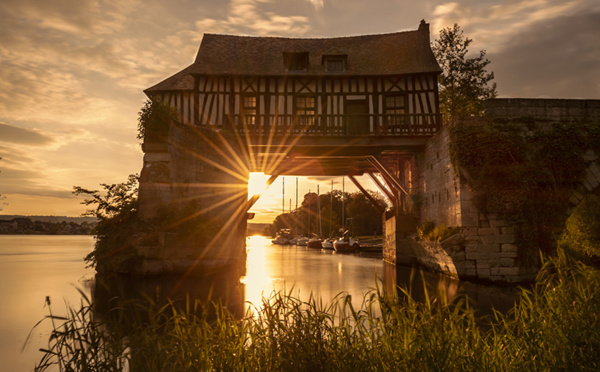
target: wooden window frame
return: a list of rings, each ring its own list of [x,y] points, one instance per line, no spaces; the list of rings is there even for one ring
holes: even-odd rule
[[[317,112],[317,96],[312,94],[298,94],[294,96],[294,116],[296,119],[296,121],[302,125],[314,125]],[[298,102],[301,100],[305,100],[307,99],[312,99],[312,106],[306,105],[301,107]]]
[[[408,104],[407,103],[407,95],[403,92],[396,92],[394,93],[389,93],[384,95],[384,114],[386,118],[386,123],[394,125],[400,125],[405,123],[405,116],[406,118]],[[389,98],[398,99],[396,98],[401,98],[401,101],[395,102],[391,106],[388,101]],[[400,117],[396,116],[392,118],[388,118],[388,115],[404,115]],[[401,105],[396,104],[401,102]]]
[[[341,73],[346,72],[346,59],[342,57],[329,57],[325,59],[325,70],[326,72],[337,73]],[[334,63],[338,63],[340,68],[331,68]]]
[[[242,113],[242,118],[243,122],[246,126],[251,125],[257,125],[258,109],[258,95],[254,94],[245,94],[241,96],[242,103],[241,107]],[[253,100],[252,104],[247,104],[249,103],[248,98]]]

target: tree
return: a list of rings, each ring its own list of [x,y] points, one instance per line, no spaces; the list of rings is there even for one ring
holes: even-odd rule
[[[88,197],[80,203],[96,208],[85,211],[84,216],[95,216],[99,221],[92,231],[96,238],[95,249],[85,257],[85,261],[99,272],[105,271],[120,272],[128,265],[135,255],[131,242],[134,235],[141,230],[143,225],[136,215],[138,203],[138,175],[129,175],[127,182],[116,184],[101,184],[104,190],[104,194],[97,190],[89,190],[75,185],[73,192],[76,195],[84,195]]]
[[[147,100],[144,104],[139,113],[138,122],[138,133],[137,138],[143,141],[158,142],[164,142],[169,132],[169,126],[172,121],[179,121],[179,115],[175,109],[168,105],[159,101],[155,101]]]
[[[485,57],[486,50],[480,51],[477,57],[467,58],[468,48],[473,40],[464,36],[462,29],[456,24],[451,28],[441,29],[439,38],[432,45],[432,49],[443,71],[438,78],[440,107],[445,123],[450,124],[461,118],[475,116],[482,116],[485,100],[497,97],[496,83],[490,83],[494,78],[494,73],[486,70],[487,65],[491,62]]]

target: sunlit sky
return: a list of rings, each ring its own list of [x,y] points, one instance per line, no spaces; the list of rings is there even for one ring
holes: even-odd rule
[[[146,98],[142,91],[192,63],[204,33],[300,37],[325,37],[384,33],[416,29],[422,18],[431,24],[432,39],[436,38],[440,29],[458,23],[467,35],[474,39],[470,51],[486,50],[496,77],[500,97],[600,99],[600,2],[593,0],[418,1],[400,0],[149,0],[3,0],[0,4],[0,188],[0,214],[49,215],[77,216],[86,209],[71,192],[73,185],[96,189],[100,183],[124,182],[130,173],[140,173],[142,154],[136,135],[137,115]],[[269,222],[282,208],[281,177],[256,205],[257,222]],[[300,178],[300,195],[321,185],[321,192],[329,192],[331,180]],[[286,197],[295,208],[295,177],[286,177]],[[341,190],[341,179],[336,179],[334,187]],[[355,190],[346,179],[347,192]]]

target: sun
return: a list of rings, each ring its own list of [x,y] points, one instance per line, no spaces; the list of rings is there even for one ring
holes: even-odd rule
[[[261,172],[252,172],[249,174],[248,189],[248,200],[254,195],[261,195],[267,190],[268,186],[267,182],[271,176],[265,174]]]

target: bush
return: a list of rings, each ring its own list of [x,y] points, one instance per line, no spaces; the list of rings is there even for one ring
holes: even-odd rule
[[[449,237],[459,232],[457,228],[449,227],[442,223],[436,226],[434,222],[430,221],[426,221],[422,226],[417,228],[418,237],[421,240],[432,242],[438,242],[444,240]]]
[[[590,194],[583,198],[567,220],[565,232],[559,242],[559,246],[568,251],[576,257],[596,261],[600,261],[600,197]]]

